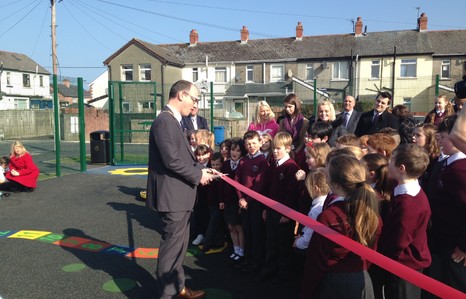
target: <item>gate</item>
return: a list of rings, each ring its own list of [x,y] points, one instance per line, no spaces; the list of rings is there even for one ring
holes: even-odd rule
[[[148,144],[150,127],[156,115],[156,82],[133,82],[109,81],[109,100],[110,160],[113,165],[134,164],[148,164]]]

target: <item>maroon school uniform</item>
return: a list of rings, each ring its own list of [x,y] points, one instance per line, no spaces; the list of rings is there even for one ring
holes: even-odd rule
[[[430,198],[432,211],[432,234],[434,247],[439,247],[451,250],[458,246],[464,252],[466,252],[466,163],[466,159],[459,159],[446,166],[440,173],[440,180],[433,196]]]
[[[235,180],[244,186],[262,194],[264,190],[265,184],[265,176],[269,166],[266,159],[262,154],[258,154],[258,155],[252,158],[248,155],[241,159],[235,174]],[[249,202],[250,198],[246,194],[242,194],[239,190],[238,192],[238,198],[243,198]]]
[[[315,293],[322,282],[322,280],[327,273],[349,273],[362,272],[368,270],[369,262],[343,247],[331,241],[319,234],[313,234],[306,255],[306,259],[302,285],[302,289],[301,298],[312,298]],[[354,240],[354,234],[351,230],[345,210],[345,201],[339,200],[328,205],[317,218],[318,221],[336,231]],[[381,234],[382,222],[379,218],[379,223],[377,233],[377,238]],[[377,239],[376,240],[371,248],[376,249]]]
[[[431,213],[427,197],[422,188],[417,195],[413,196],[406,194],[401,194],[393,197],[390,202],[390,209],[384,220],[384,224],[378,245],[378,251],[388,257],[406,266],[415,270],[421,270],[427,268],[431,262],[431,257],[427,242],[427,227]]]
[[[267,180],[268,190],[268,197],[289,207],[296,210],[297,208],[297,196],[298,186],[297,181],[295,175],[299,168],[295,161],[290,158],[280,165],[281,166],[272,165],[269,170],[270,175]]]

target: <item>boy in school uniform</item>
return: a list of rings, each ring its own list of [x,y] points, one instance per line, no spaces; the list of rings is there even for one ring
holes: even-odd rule
[[[260,274],[256,277],[255,281],[263,281],[276,273],[274,281],[278,283],[288,279],[290,272],[290,267],[292,259],[295,221],[284,216],[271,208],[267,207],[265,211],[266,243],[266,257],[264,266]],[[295,175],[299,168],[295,161],[291,159],[289,154],[291,150],[292,138],[290,134],[286,132],[278,132],[273,139],[273,154],[276,162],[270,166],[268,181],[268,197],[293,209],[297,210],[297,196],[298,184]]]
[[[419,184],[418,179],[426,169],[429,163],[429,158],[427,152],[416,144],[402,144],[393,153],[388,166],[388,174],[390,178],[396,180],[398,184],[394,190],[394,196],[391,200],[389,210],[386,216],[378,244],[378,252],[415,270],[421,272],[431,264],[431,256],[427,241],[427,228],[431,214],[429,203],[427,197]],[[398,299],[415,299],[421,297],[421,289],[393,274],[379,268],[375,267],[373,279],[375,298]],[[384,286],[383,292],[381,286]]]
[[[240,215],[245,237],[245,261],[235,266],[245,272],[253,272],[257,270],[262,266],[265,252],[265,230],[262,215],[264,208],[263,204],[251,198],[237,190],[239,199],[238,203],[241,210]],[[249,131],[245,133],[243,140],[248,154],[242,159],[236,170],[235,176],[235,180],[244,186],[262,194],[264,192],[266,172],[268,168],[268,162],[260,150],[261,144],[260,134],[256,131]]]
[[[433,188],[432,196],[429,199],[431,203],[432,213],[432,226],[429,233],[432,255],[434,260],[431,269],[429,269],[429,275],[449,285],[454,288],[466,293],[466,175],[466,154],[462,152],[451,143],[450,134],[458,117],[456,114],[447,117],[441,122],[438,128],[439,139],[438,140],[444,154],[450,156],[444,160],[444,164],[439,176],[439,181]]]

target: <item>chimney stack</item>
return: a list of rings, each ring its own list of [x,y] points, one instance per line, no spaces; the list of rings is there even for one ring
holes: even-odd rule
[[[248,42],[249,36],[249,31],[246,26],[243,26],[242,30],[241,31],[241,44],[246,44]]]
[[[298,22],[298,25],[296,27],[296,40],[301,41],[303,36],[303,26],[301,22]]]
[[[418,31],[420,32],[427,31],[427,27],[428,19],[425,13],[422,13],[419,19],[418,20]]]
[[[190,33],[190,46],[195,46],[198,42],[198,34],[197,30],[193,29],[192,29]]]
[[[363,29],[363,24],[362,19],[361,17],[357,17],[357,20],[355,26],[355,36],[362,36],[363,34],[362,27]]]
[[[71,84],[70,80],[68,79],[63,79],[63,85],[68,88],[70,88]]]

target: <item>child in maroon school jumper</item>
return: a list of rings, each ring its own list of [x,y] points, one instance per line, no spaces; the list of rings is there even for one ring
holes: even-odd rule
[[[295,221],[284,216],[271,208],[267,207],[265,211],[266,243],[266,257],[264,266],[260,274],[256,277],[256,281],[263,281],[275,274],[274,282],[278,283],[287,280],[290,276],[290,268],[293,250],[293,246]],[[299,168],[295,161],[291,159],[289,154],[291,150],[292,138],[290,134],[285,132],[278,132],[273,139],[273,154],[276,162],[270,166],[268,180],[268,197],[293,209],[297,210],[297,194],[298,186],[295,175]]]
[[[396,180],[398,184],[394,190],[394,195],[390,202],[389,210],[384,220],[384,224],[378,245],[378,251],[388,257],[412,269],[421,272],[431,264],[431,257],[427,241],[427,228],[431,213],[427,197],[420,185],[418,179],[425,171],[429,163],[429,157],[426,151],[416,144],[401,144],[392,154],[388,168],[388,174],[390,178]],[[397,299],[415,299],[421,297],[421,288],[389,272],[375,266],[371,270],[376,298]]]
[[[443,119],[438,128],[439,138],[439,144],[442,148],[444,154],[449,155],[444,161],[444,166],[439,175],[439,180],[434,189],[430,198],[432,213],[432,226],[430,232],[430,240],[433,263],[431,269],[429,269],[429,275],[465,293],[466,293],[466,154],[462,152],[454,146],[449,137],[457,118],[456,114]],[[435,264],[440,266],[436,269],[433,269]]]
[[[221,180],[220,185],[220,209],[223,210],[224,218],[227,224],[231,239],[233,252],[225,259],[232,264],[237,264],[243,261],[245,245],[244,233],[239,212],[238,195],[235,188],[229,184]],[[235,178],[236,170],[240,162],[247,153],[242,139],[238,139],[236,140],[232,140],[230,148],[230,159],[224,162],[220,172],[226,175],[231,179]]]
[[[326,168],[328,176],[328,182],[332,192],[336,195],[318,217],[318,221],[336,231],[370,248],[376,248],[377,241],[382,225],[378,212],[378,203],[375,192],[366,182],[366,172],[365,165],[354,156],[346,155],[335,155],[328,163]],[[341,298],[350,299],[373,298],[373,293],[371,280],[367,271],[369,262],[345,248],[331,241],[319,234],[313,234],[307,250],[303,276],[301,298]]]
[[[240,215],[245,237],[245,261],[235,266],[245,272],[253,272],[259,269],[263,263],[265,250],[265,230],[262,215],[264,209],[264,205],[239,191],[237,191],[239,199]],[[265,178],[268,167],[267,161],[260,150],[261,145],[260,136],[257,131],[249,131],[245,133],[243,140],[248,153],[246,157],[242,159],[236,171],[235,177],[235,181],[250,189],[259,193],[263,194],[265,190]]]

